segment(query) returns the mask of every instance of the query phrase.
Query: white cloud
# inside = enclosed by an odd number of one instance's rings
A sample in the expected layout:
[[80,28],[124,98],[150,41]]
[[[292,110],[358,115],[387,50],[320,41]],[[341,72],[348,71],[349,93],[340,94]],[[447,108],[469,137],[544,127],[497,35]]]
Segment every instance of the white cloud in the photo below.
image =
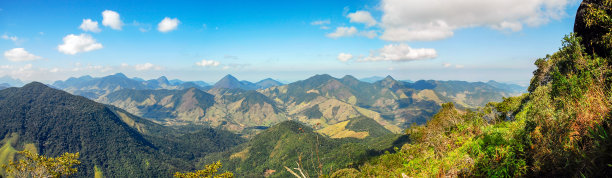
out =
[[40,59],[42,59],[42,57],[38,56],[35,55],[30,53],[23,48],[14,48],[10,50],[4,52],[4,57],[9,60],[15,62],[30,61]]
[[520,22],[505,22],[505,21],[501,23],[496,25],[492,25],[491,28],[498,30],[510,30],[514,32],[522,30],[523,26]]
[[98,23],[97,21],[93,21],[90,19],[83,19],[83,21],[79,28],[83,30],[84,31],[89,31],[97,33],[101,31],[102,30],[98,27]]
[[453,0],[384,0],[380,3],[383,14],[380,24],[384,31],[380,38],[389,41],[425,41],[438,40],[450,37],[454,35],[454,31],[461,28],[480,27],[488,27],[493,29],[502,30],[518,31],[522,29],[524,25],[531,26],[537,26],[548,23],[551,20],[557,20],[566,15],[565,10],[571,0],[491,0],[487,1],[479,0],[465,0],[461,1]]
[[138,27],[139,31],[143,32],[147,32],[151,30],[151,26],[150,24],[142,23],[141,23],[137,21],[133,21],[132,25]]
[[58,68],[53,68],[48,71],[54,73],[61,71],[60,70],[59,68]]
[[330,24],[330,20],[328,19],[326,20],[319,20],[311,22],[310,24],[313,25],[317,26],[318,25],[323,25]]
[[17,70],[21,72],[29,70],[34,66],[31,64],[27,64],[22,67]]
[[96,42],[96,40],[89,35],[87,34],[73,35],[75,34],[69,34],[63,38],[63,44],[59,45],[58,46],[58,50],[63,53],[73,55],[80,52],[86,52],[95,50],[103,48],[102,44]]
[[425,48],[414,49],[409,46],[405,44],[390,44],[384,46],[384,47],[373,52],[369,56],[362,59],[362,61],[411,61],[427,59],[431,59],[437,57],[437,53],[435,49],[431,49]]
[[158,31],[165,33],[173,30],[177,29],[178,25],[180,22],[177,18],[173,18],[165,17],[158,25]]
[[134,65],[134,69],[138,71],[149,70],[160,70],[164,68],[161,67],[150,63],[147,63],[143,64],[138,64]]
[[346,62],[352,59],[353,57],[353,55],[346,53],[339,53],[339,55],[337,57],[338,60],[344,62]]
[[337,27],[335,32],[334,32],[327,34],[327,37],[332,38],[348,37],[351,36],[355,35],[357,33],[357,29],[356,28],[351,26],[352,27]]
[[204,59],[204,60],[196,62],[195,64],[198,66],[207,67],[213,66],[217,66],[220,65],[220,62],[212,60],[208,60]]
[[12,40],[10,41],[16,42],[18,41],[18,37],[16,36],[9,36],[5,34],[1,36],[3,40],[4,39],[7,40]]
[[350,22],[362,23],[369,27],[373,26],[377,24],[377,22],[371,15],[368,11],[356,11],[356,12],[348,14],[347,16],[350,20]]
[[[444,63],[442,64],[444,68],[448,68],[453,67],[453,64],[449,63]],[[459,69],[466,67],[464,65],[456,64],[455,63],[454,68]]]
[[371,39],[376,37],[378,35],[376,31],[372,30],[368,31],[362,31],[359,33],[361,37],[362,36],[363,36]]
[[115,30],[121,30],[123,25],[124,25],[120,18],[120,16],[117,12],[109,10],[106,10],[102,12],[103,18],[102,24],[105,26],[107,26]]

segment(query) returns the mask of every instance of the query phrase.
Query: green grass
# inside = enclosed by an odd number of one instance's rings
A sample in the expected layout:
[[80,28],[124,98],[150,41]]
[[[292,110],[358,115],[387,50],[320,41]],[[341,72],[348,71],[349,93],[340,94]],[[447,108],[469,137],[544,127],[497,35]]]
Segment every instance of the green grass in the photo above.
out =
[[[12,145],[14,142],[15,144],[18,139],[18,134],[11,134],[11,136],[9,137],[4,138],[0,143],[3,143],[2,147],[0,147],[0,165],[6,165],[11,161],[13,160],[15,155],[17,151]],[[4,170],[0,170],[0,175],[4,175],[5,174]]]

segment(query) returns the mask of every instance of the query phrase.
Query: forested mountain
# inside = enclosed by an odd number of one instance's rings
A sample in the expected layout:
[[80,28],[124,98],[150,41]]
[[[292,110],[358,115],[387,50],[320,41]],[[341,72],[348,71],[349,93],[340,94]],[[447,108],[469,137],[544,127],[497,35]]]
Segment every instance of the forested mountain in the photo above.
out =
[[[291,177],[291,174],[285,170],[284,166],[292,168],[298,168],[298,162],[303,171],[311,177],[317,177],[320,171],[324,174],[329,174],[338,169],[350,166],[355,163],[364,161],[369,157],[377,155],[381,152],[402,144],[406,142],[406,138],[392,134],[388,131],[373,131],[371,136],[366,139],[345,138],[339,139],[335,139],[327,137],[316,132],[310,127],[299,122],[293,121],[285,121],[274,126],[257,135],[246,143],[240,145],[228,152],[212,154],[203,159],[201,163],[206,164],[220,159],[224,164],[224,169],[232,171],[240,177],[261,177],[265,176],[278,177]],[[361,120],[352,125],[358,125]],[[380,124],[378,129],[384,129]],[[377,135],[380,133],[385,133],[382,135]],[[355,126],[356,129],[361,126]],[[367,124],[366,120],[363,124]]]
[[19,88],[12,88],[0,90],[0,122],[3,126],[0,130],[0,139],[3,145],[2,160],[3,164],[15,154],[16,150],[29,149],[48,156],[57,156],[65,152],[80,152],[81,156],[77,176],[92,177],[97,172],[110,177],[168,177],[175,171],[194,169],[193,162],[187,160],[200,157],[207,153],[226,149],[242,142],[241,138],[228,132],[206,129],[193,133],[182,132],[136,117],[121,109],[97,103],[80,96],[75,96],[60,90],[53,89],[43,84],[34,82]]

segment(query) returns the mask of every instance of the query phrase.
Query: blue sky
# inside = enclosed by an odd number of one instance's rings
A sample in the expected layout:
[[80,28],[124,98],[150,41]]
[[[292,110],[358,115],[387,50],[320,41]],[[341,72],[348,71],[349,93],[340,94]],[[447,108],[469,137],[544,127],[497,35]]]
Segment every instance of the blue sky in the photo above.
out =
[[[453,0],[415,0],[411,1],[393,0],[367,1],[344,0],[274,1],[247,1],[228,0],[224,1],[38,1],[0,1],[0,51],[4,54],[0,60],[0,76],[7,75],[26,81],[38,81],[49,82],[83,75],[102,76],[121,72],[131,77],[154,78],[164,75],[172,79],[214,81],[229,73],[243,80],[257,81],[269,77],[285,81],[301,80],[316,74],[326,73],[338,77],[352,75],[359,78],[391,75],[397,79],[413,80],[426,79],[480,81],[493,80],[524,84],[528,82],[534,69],[533,60],[555,52],[560,46],[562,37],[572,31],[574,18],[579,2],[575,0],[561,0],[553,2],[542,0],[502,0],[498,2],[467,0],[459,4]],[[98,24],[86,31],[80,28],[86,18]],[[105,10],[119,15],[118,19],[102,15]],[[167,23],[160,23],[167,18]]]

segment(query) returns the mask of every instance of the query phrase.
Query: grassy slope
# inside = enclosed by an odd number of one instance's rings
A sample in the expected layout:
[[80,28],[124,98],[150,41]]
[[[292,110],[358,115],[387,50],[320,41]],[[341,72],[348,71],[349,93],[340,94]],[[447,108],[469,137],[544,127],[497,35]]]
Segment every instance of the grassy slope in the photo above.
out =
[[[612,147],[612,133],[611,98],[612,70],[610,57],[598,57],[587,51],[577,37],[572,35],[565,38],[562,48],[557,53],[536,61],[537,68],[529,88],[530,93],[516,97],[506,98],[501,103],[491,103],[477,111],[462,112],[456,109],[452,103],[444,104],[442,109],[425,125],[412,128],[406,131],[413,141],[399,148],[397,153],[383,155],[360,166],[358,170],[350,168],[337,171],[331,176],[384,177],[399,177],[403,176],[426,177],[438,176],[505,177],[539,176],[556,177],[608,177],[612,175],[612,156],[609,151]],[[612,0],[601,0],[607,4],[600,6],[609,9],[600,13],[609,18]],[[612,22],[603,22],[595,21],[595,23],[604,23],[609,32],[608,37],[612,35]],[[608,49],[612,46],[607,40]]]

